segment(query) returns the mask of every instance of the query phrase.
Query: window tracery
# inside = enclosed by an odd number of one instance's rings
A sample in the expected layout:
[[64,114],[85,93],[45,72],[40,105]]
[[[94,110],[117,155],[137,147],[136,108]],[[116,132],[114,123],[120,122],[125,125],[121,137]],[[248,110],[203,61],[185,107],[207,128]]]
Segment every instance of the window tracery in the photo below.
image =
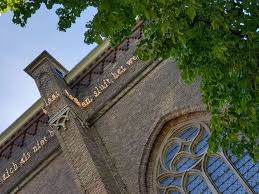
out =
[[160,148],[160,150],[155,163],[155,185],[157,193],[168,193],[172,194],[189,193],[195,194],[200,193],[208,194],[211,193],[221,193],[225,194],[238,193],[242,194],[247,193],[259,193],[259,164],[254,164],[250,156],[246,153],[239,159],[230,152],[225,153],[221,151],[209,155],[207,152],[208,146],[208,139],[210,135],[209,129],[206,123],[202,122],[196,123],[188,123],[181,127],[170,131],[165,138]]

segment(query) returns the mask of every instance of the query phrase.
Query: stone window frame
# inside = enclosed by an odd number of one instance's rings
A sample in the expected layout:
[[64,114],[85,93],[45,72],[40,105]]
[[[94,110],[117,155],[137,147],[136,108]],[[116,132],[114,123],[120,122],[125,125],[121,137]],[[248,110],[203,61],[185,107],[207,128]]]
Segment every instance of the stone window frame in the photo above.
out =
[[[145,175],[146,175],[146,181],[145,179],[147,193],[158,193],[157,190],[156,179],[157,181],[157,169],[159,160],[159,156],[163,155],[163,151],[164,147],[167,142],[168,137],[176,134],[180,134],[188,125],[192,125],[193,123],[200,124],[206,126],[209,132],[208,124],[210,119],[210,114],[205,112],[196,112],[194,113],[186,114],[170,120],[164,125],[160,128],[157,136],[152,146],[151,152],[149,158]],[[230,170],[234,173],[238,180],[246,190],[249,193],[254,193],[249,185],[245,179],[241,175],[225,152],[220,151],[220,152],[211,155],[216,155],[221,157]],[[208,173],[206,169],[202,177],[212,192],[219,193],[218,187],[214,184]],[[207,155],[207,149],[203,154],[202,154],[206,163],[208,158]]]

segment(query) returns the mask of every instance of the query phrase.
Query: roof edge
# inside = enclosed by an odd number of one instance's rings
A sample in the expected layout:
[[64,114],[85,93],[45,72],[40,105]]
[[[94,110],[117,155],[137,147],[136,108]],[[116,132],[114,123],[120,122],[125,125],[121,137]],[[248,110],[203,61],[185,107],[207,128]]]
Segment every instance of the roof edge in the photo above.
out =
[[101,44],[97,46],[80,61],[74,68],[70,70],[68,74],[66,74],[65,79],[68,84],[72,82],[77,76],[78,75],[80,74],[82,70],[84,70],[90,66],[90,64],[108,48],[110,47],[110,43],[108,39],[105,39]]
[[43,105],[43,101],[40,99],[39,99],[32,105],[19,117],[5,130],[1,133],[0,138],[0,146],[4,144],[15,132],[23,126],[36,114],[37,114]]
[[[40,111],[42,106],[43,106],[43,102],[40,97],[33,105],[32,105],[20,116],[7,128],[0,134],[0,146],[2,145],[10,138],[36,114]],[[108,40],[104,40],[101,44],[97,46],[88,54],[77,64],[76,63],[75,67],[66,74],[65,79],[68,84],[72,82],[81,72],[84,69],[89,67],[92,62],[99,56],[110,46],[110,42]],[[51,56],[51,59],[58,63],[59,66],[61,64],[60,63],[46,51],[43,51],[40,55],[33,60],[30,64],[36,63],[43,58],[47,56],[45,55]],[[29,75],[31,74],[26,71],[26,67],[25,70]]]
[[32,73],[46,58],[51,60],[54,61],[54,64],[56,67],[57,68],[65,74],[69,73],[68,72],[68,70],[61,64],[51,55],[45,50],[40,54],[26,67],[25,67],[24,71],[32,77]]

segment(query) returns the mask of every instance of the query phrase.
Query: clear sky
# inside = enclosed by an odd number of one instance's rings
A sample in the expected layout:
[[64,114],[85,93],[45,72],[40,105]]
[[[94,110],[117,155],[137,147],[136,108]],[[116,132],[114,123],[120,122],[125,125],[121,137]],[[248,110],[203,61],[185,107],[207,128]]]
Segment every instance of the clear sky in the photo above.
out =
[[0,132],[4,131],[11,124],[37,100],[40,96],[34,80],[22,70],[44,50],[46,50],[69,70],[75,66],[81,59],[95,47],[95,45],[86,45],[83,41],[86,21],[92,18],[95,12],[94,8],[86,10],[73,26],[66,32],[59,32],[57,29],[57,24],[58,18],[53,11],[46,10],[43,6],[28,22],[27,26],[24,28],[13,24],[11,20],[13,16],[9,13],[3,14],[0,18],[0,99]]

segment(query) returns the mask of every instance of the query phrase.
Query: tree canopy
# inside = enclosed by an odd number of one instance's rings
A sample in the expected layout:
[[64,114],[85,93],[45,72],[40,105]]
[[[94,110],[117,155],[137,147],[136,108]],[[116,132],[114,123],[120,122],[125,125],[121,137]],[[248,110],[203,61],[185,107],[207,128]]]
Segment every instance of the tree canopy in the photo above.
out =
[[259,0],[108,0],[23,0],[1,0],[0,5],[0,13],[9,10],[13,13],[13,22],[25,27],[27,21],[43,4],[49,9],[55,9],[59,18],[58,29],[65,32],[73,24],[83,11],[92,6],[97,8],[97,12],[92,21],[86,23],[85,42],[89,44],[95,42],[99,43],[105,38],[109,38],[113,45],[117,44],[126,36],[130,35],[136,22],[136,18],[142,21],[142,31],[144,35],[139,44],[136,52],[140,58],[144,60],[161,57],[165,59],[174,58],[177,62],[183,80],[190,82],[200,77],[202,81],[200,87],[204,104],[212,114],[211,123],[211,136],[209,142],[210,150],[217,151],[220,147],[224,150],[231,149],[234,154],[241,155],[246,149],[255,160],[259,160],[259,38]]

